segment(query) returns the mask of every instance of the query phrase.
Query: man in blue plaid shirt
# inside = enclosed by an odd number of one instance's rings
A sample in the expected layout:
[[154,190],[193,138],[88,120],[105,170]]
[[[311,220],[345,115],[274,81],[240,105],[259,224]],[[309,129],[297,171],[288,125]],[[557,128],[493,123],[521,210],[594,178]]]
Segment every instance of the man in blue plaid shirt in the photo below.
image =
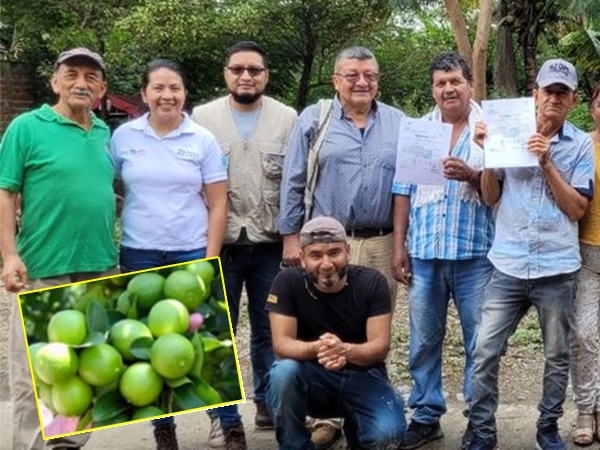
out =
[[436,108],[424,119],[452,124],[452,137],[448,156],[444,161],[444,175],[447,179],[445,186],[410,185],[394,183],[394,228],[393,271],[395,279],[408,286],[410,321],[409,367],[414,385],[407,405],[415,410],[401,449],[414,449],[443,436],[439,421],[446,409],[442,386],[442,351],[449,299],[453,299],[461,322],[466,358],[463,391],[465,401],[469,402],[471,395],[472,355],[475,344],[475,334],[480,321],[483,292],[493,268],[486,257],[494,235],[492,209],[484,205],[479,188],[483,159],[483,150],[471,141],[472,130],[481,113],[480,107],[471,100],[473,83],[472,73],[465,60],[457,54],[447,53],[437,57],[430,66],[430,79]]

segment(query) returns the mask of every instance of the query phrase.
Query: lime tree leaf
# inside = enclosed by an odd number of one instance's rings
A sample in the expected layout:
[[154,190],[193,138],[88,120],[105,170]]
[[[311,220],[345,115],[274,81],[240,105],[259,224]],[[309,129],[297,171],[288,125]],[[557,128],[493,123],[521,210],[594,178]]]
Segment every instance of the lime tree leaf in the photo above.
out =
[[137,294],[129,294],[128,298],[131,303],[131,306],[127,314],[127,318],[137,320],[138,318],[137,298]]
[[97,426],[99,422],[103,422],[115,417],[127,410],[128,405],[119,392],[113,391],[99,397],[93,409],[92,418],[93,422]]
[[127,291],[125,291],[119,295],[117,302],[116,309],[116,310],[120,312],[125,315],[126,315],[130,312],[129,311],[132,306],[131,294]]
[[99,301],[95,300],[91,300],[88,305],[86,309],[86,319],[88,331],[89,333],[97,331],[103,333],[109,331],[109,323],[108,316],[106,311]]
[[209,405],[213,405],[221,403],[224,401],[219,393],[211,386],[207,383],[201,378],[196,381],[195,387],[195,392],[201,400],[205,402]]
[[100,301],[100,305],[106,302],[106,298],[104,294],[103,287],[101,284],[97,284],[92,288],[85,293],[85,294],[75,301],[74,308],[78,310],[83,313],[86,313],[88,307],[92,300]]
[[231,341],[226,340],[222,341],[215,337],[213,333],[207,332],[202,332],[201,335],[203,343],[204,348],[204,352],[207,353],[211,352],[219,348],[226,347],[231,347],[232,344]]
[[201,377],[202,369],[204,362],[204,346],[203,341],[201,337],[198,333],[194,333],[194,335],[191,341],[193,347],[195,352],[195,358],[194,363],[190,371],[190,374],[197,377]]
[[112,310],[107,311],[107,312],[109,327],[111,327],[116,323],[126,318],[127,318],[126,315],[120,312],[113,310]]
[[180,378],[174,379],[167,379],[165,380],[167,385],[172,388],[177,388],[187,384],[191,384],[192,380],[185,376]]
[[196,393],[192,384],[185,384],[185,385],[175,389],[174,392],[174,398],[177,404],[181,410],[186,410],[199,408],[207,405]]
[[81,416],[76,427],[76,431],[80,431],[84,430],[86,426],[92,422],[92,408],[91,408],[82,416]]
[[84,342],[80,345],[73,347],[78,348],[84,348],[105,343],[107,340],[108,333],[104,333],[97,331],[89,332]]
[[146,337],[140,337],[134,341],[131,345],[130,350],[132,355],[139,359],[146,360],[150,360],[150,350],[153,344],[153,339]]

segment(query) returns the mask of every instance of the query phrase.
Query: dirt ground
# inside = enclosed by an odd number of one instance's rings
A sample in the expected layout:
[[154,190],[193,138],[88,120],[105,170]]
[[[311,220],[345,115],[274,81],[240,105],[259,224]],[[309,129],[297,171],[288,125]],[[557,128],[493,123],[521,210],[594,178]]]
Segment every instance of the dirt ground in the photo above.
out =
[[[498,418],[501,440],[500,447],[504,449],[532,449],[535,431],[536,405],[541,393],[541,383],[543,368],[543,353],[535,313],[526,317],[513,337],[507,353],[502,361],[500,377],[500,407]],[[444,388],[448,405],[448,412],[441,422],[447,438],[427,446],[423,450],[456,449],[466,422],[461,413],[464,406],[461,393],[464,359],[460,329],[454,308],[451,305],[448,320],[448,326],[444,349]],[[394,320],[392,350],[388,364],[390,377],[403,395],[408,396],[411,384],[407,368],[408,342],[408,312],[405,289],[400,289]],[[119,448],[136,449],[154,449],[150,425],[142,423],[95,432],[86,448],[91,450]],[[207,448],[206,443],[209,423],[205,413],[197,412],[183,415],[177,418],[181,450],[194,450]],[[0,315],[4,320],[0,321],[0,340],[5,344],[0,347],[0,401],[7,405],[8,395],[7,352],[9,312],[9,303],[15,299],[0,289]],[[250,339],[244,302],[236,342],[247,400],[252,399],[252,391],[249,343]],[[240,407],[244,416],[250,449],[268,450],[276,448],[273,433],[257,432],[252,429],[253,406],[250,401]],[[573,402],[569,399],[565,407],[565,417],[561,422],[563,437],[568,438],[574,417]],[[8,421],[10,410],[5,407],[0,422],[0,448],[8,450],[4,436],[9,436]],[[587,449],[600,450],[600,443]],[[344,448],[341,444],[334,450],[340,450]],[[578,448],[569,443],[568,448]]]

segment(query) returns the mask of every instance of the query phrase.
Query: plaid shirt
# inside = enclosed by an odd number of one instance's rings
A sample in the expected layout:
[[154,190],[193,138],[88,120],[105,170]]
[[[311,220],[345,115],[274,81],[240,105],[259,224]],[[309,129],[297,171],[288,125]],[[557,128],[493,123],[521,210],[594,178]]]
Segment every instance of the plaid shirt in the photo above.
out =
[[[484,205],[477,191],[466,182],[448,180],[444,186],[409,185],[395,182],[391,191],[397,195],[410,196],[411,202],[408,233],[408,249],[411,257],[427,260],[433,259],[456,260],[464,260],[485,256],[491,246],[494,230],[493,209]],[[465,127],[451,155],[463,159],[474,169],[481,169],[483,165],[483,151],[470,142],[470,127]],[[469,120],[471,127],[479,115],[479,108],[473,107]],[[430,120],[439,120],[439,115],[435,111],[424,118]]]

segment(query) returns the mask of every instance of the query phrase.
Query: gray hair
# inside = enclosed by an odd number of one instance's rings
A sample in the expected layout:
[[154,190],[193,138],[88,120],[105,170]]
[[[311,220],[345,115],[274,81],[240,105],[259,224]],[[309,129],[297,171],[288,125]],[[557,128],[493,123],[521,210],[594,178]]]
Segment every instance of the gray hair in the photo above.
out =
[[337,72],[339,68],[339,65],[342,60],[351,59],[356,59],[360,61],[369,60],[373,60],[378,68],[377,61],[372,51],[364,47],[358,46],[354,46],[342,50],[337,56],[335,60],[334,67],[334,71]]

